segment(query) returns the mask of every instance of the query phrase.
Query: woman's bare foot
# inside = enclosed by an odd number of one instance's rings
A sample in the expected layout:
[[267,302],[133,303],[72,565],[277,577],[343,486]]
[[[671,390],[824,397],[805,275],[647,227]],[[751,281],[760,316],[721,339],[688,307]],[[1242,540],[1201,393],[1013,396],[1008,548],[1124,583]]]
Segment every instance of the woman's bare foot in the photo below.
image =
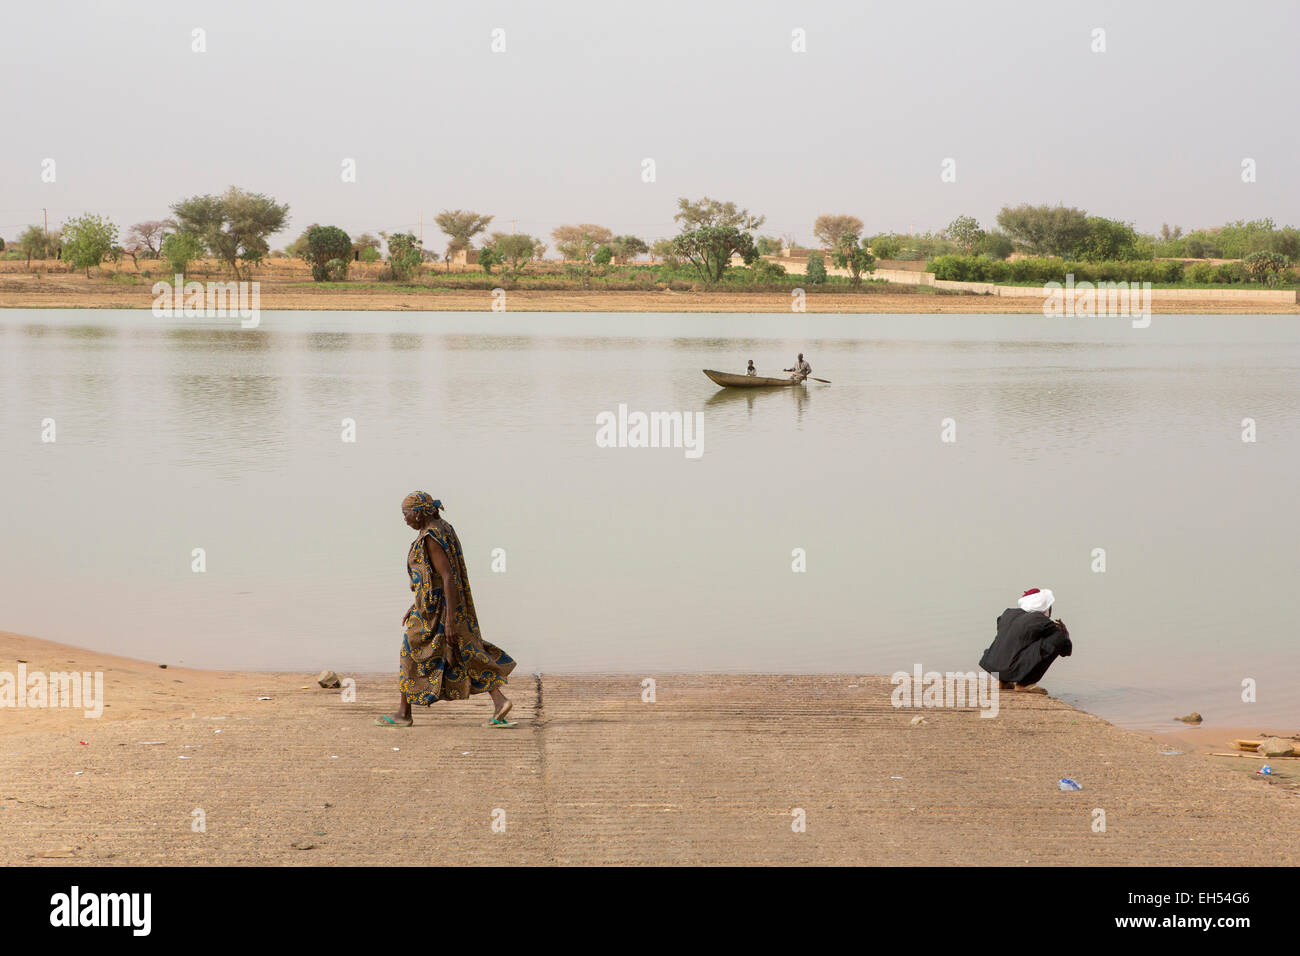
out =
[[1015,686],[1013,682],[999,680],[999,690],[1012,690]]
[[494,687],[488,691],[495,705],[494,720],[500,721],[503,720],[512,708],[512,703],[498,688]]
[[1036,684],[1032,684],[1026,685],[1016,684],[1013,689],[1018,692],[1029,693],[1044,695],[1048,694],[1047,690]]
[[382,716],[375,721],[376,725],[407,727],[412,726],[413,722],[410,701],[406,694],[402,692],[400,697],[398,710],[392,714]]

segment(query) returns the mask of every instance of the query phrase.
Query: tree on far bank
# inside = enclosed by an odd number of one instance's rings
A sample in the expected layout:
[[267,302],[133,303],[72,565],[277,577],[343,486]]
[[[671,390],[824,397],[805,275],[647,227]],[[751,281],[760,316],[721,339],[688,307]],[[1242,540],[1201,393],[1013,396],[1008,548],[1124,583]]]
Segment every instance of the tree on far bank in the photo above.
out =
[[620,264],[626,264],[637,257],[650,251],[649,245],[643,240],[634,235],[614,236],[607,244],[615,261]]
[[751,235],[731,226],[707,226],[684,232],[673,240],[675,253],[688,260],[694,265],[701,278],[710,284],[720,281],[733,256],[740,256],[746,265],[750,265],[759,258]]
[[545,248],[540,239],[528,235],[515,233],[513,234],[493,233],[491,245],[495,256],[498,262],[509,267],[512,274],[518,275],[534,257],[540,254],[539,247]]
[[1004,207],[997,216],[998,225],[1016,244],[1032,254],[1069,258],[1088,235],[1087,215],[1083,210],[1072,207],[1022,204],[1015,207]]
[[289,208],[262,194],[249,192],[232,186],[222,195],[201,195],[180,201],[171,207],[180,230],[198,236],[210,252],[227,266],[237,280],[242,280],[240,262],[256,264],[269,252],[268,237],[287,225]]
[[1284,271],[1289,267],[1289,259],[1281,253],[1265,251],[1260,251],[1251,254],[1242,260],[1242,264],[1249,275],[1254,280],[1270,286],[1278,284],[1282,281]]
[[999,260],[1006,260],[1014,251],[1014,245],[1010,238],[1000,231],[994,230],[982,234],[975,247],[975,253]]
[[285,247],[285,252],[289,257],[301,259],[307,262],[308,256],[308,251],[307,238],[311,229],[319,226],[319,222],[313,222],[300,233],[298,237]]
[[868,240],[869,249],[877,259],[896,259],[901,250],[901,244],[895,236],[888,234],[880,234]]
[[83,268],[88,278],[90,268],[99,266],[111,253],[116,244],[118,227],[110,221],[94,214],[88,213],[66,221],[62,229],[62,242],[65,259],[75,268]]
[[26,268],[30,270],[30,262],[34,258],[43,260],[47,258],[51,243],[40,225],[30,225],[20,235],[17,241],[18,247],[26,258]]
[[1071,253],[1075,256],[1086,261],[1115,261],[1153,258],[1153,246],[1142,239],[1131,225],[1102,217],[1087,217],[1087,234]]
[[678,212],[673,218],[683,226],[683,230],[672,242],[676,254],[689,260],[707,283],[719,282],[733,255],[740,256],[748,266],[759,258],[751,232],[763,224],[765,217],[752,215],[748,210],[739,208],[732,202],[720,202],[706,196],[694,203],[683,197],[678,199]]
[[128,250],[133,247],[137,250],[136,254],[156,259],[162,255],[162,243],[167,233],[177,228],[176,221],[169,219],[163,220],[150,220],[137,223],[129,227],[126,237],[126,245]]
[[819,252],[811,252],[808,257],[805,273],[805,279],[808,284],[824,284],[827,280],[827,272],[823,255]]
[[687,229],[707,227],[731,227],[743,231],[757,230],[765,221],[765,217],[752,215],[746,209],[738,208],[734,202],[720,202],[706,196],[696,202],[692,202],[685,198],[678,198],[678,211],[673,218]]
[[161,245],[161,251],[171,270],[174,274],[185,275],[191,263],[201,258],[204,252],[202,240],[192,233],[180,231],[166,234]]
[[[379,258],[379,252],[381,245],[380,239],[367,232],[352,239],[352,252],[354,260],[363,261],[373,261]],[[366,250],[371,250],[374,254],[371,258],[366,258]]]
[[842,237],[846,235],[852,235],[855,239],[862,234],[864,227],[863,221],[857,217],[850,215],[828,215],[818,216],[814,223],[813,229],[814,235],[824,248],[833,250],[840,245]]
[[651,254],[666,266],[674,268],[681,264],[681,258],[676,249],[673,239],[661,239],[654,242],[651,249]]
[[313,280],[319,282],[330,280],[339,281],[345,280],[347,275],[347,264],[351,261],[353,252],[352,240],[345,231],[338,227],[316,225],[309,229],[306,236],[307,258],[311,268]]
[[389,254],[388,259],[392,276],[395,281],[405,281],[414,276],[422,260],[421,250],[417,239],[412,233],[395,233],[391,235],[380,233],[386,240]]
[[561,225],[555,228],[551,234],[556,249],[565,260],[580,263],[590,263],[599,247],[611,244],[614,237],[612,231],[606,227],[590,223]]
[[963,255],[970,255],[974,253],[979,242],[985,234],[978,221],[973,216],[959,215],[945,229],[943,235],[957,246],[958,251]]
[[456,253],[473,249],[473,238],[485,230],[494,217],[464,210],[444,210],[435,217],[435,222],[441,231],[449,237],[449,242],[444,254],[448,266]]
[[832,261],[837,268],[848,268],[852,286],[860,286],[862,273],[874,271],[876,260],[869,250],[867,240],[859,240],[857,234],[841,234],[839,243],[832,251]]

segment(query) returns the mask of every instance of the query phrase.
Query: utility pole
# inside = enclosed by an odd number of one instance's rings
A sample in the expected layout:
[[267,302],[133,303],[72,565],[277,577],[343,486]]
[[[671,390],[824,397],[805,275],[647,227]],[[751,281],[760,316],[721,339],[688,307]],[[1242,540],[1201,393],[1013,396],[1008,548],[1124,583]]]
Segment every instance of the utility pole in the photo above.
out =
[[47,243],[48,243],[48,212],[46,208],[43,208],[44,226],[44,232]]
[[512,234],[517,236],[517,220],[512,218]]
[[418,230],[419,233],[418,238],[419,244],[422,249],[423,238],[422,215],[422,210],[418,214],[419,223]]

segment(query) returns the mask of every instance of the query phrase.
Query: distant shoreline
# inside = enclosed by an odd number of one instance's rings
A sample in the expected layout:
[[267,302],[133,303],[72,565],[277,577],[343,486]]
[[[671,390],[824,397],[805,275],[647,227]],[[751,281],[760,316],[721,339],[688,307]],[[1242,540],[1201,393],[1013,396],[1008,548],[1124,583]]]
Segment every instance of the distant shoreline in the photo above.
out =
[[[316,283],[301,260],[272,258],[246,268],[247,296],[256,282],[258,311],[630,313],[910,314],[1045,314],[1049,293],[1041,288],[941,281],[917,270],[884,269],[856,288],[841,275],[832,282],[804,284],[803,265],[793,260],[783,261],[788,273],[776,281],[752,285],[724,282],[713,286],[679,281],[649,283],[599,276],[588,289],[570,276],[551,273],[489,274],[474,265],[448,271],[434,268],[408,283],[381,282],[384,267],[375,263],[354,263],[348,281]],[[0,309],[153,309],[155,283],[167,283],[169,301],[183,296],[166,264],[152,259],[136,267],[127,262],[107,263],[89,276],[58,263],[0,263]],[[1231,289],[1151,288],[1149,302],[1152,315],[1192,314],[1300,315],[1295,295],[1235,288]],[[206,259],[185,276],[187,282],[233,286],[233,278],[221,264]],[[1086,310],[1076,305],[1066,315],[1108,311],[1104,294]],[[1130,311],[1112,306],[1109,314],[1127,322]]]
[[[789,294],[781,292],[696,291],[566,291],[506,289],[504,311],[547,313],[599,312],[614,313],[784,313],[794,315]],[[261,284],[260,309],[264,311],[296,311],[493,312],[494,299],[491,290],[388,290],[292,287],[253,276]],[[804,312],[818,314],[1043,314],[1043,301],[1036,297],[1013,298],[993,295],[888,290],[877,292],[807,293]],[[150,309],[154,301],[150,284],[123,286],[108,280],[61,275],[20,281],[14,276],[0,276],[0,309]],[[1300,315],[1300,305],[1229,302],[1208,297],[1162,302],[1158,289],[1153,291],[1152,310],[1155,315]]]

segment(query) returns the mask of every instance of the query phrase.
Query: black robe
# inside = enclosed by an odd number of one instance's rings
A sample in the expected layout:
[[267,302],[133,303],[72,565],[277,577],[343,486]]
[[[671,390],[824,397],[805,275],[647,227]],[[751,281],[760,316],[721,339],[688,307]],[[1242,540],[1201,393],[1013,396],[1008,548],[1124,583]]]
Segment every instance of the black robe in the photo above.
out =
[[979,664],[988,674],[996,673],[1000,680],[1021,683],[1028,677],[1038,681],[1056,656],[1071,656],[1072,646],[1067,632],[1044,614],[1037,612],[1028,612],[1018,608],[1007,608],[997,620],[997,632],[994,641],[983,654]]

